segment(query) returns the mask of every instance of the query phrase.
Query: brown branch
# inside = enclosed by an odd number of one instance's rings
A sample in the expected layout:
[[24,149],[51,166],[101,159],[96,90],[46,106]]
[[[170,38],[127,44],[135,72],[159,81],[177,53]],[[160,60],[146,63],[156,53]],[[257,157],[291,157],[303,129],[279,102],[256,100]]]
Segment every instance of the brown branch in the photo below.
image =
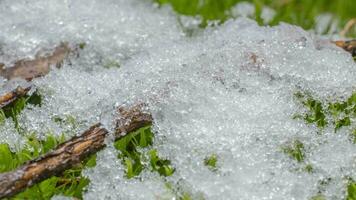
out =
[[342,48],[346,51],[350,52],[353,55],[351,56],[356,56],[356,39],[352,40],[346,41],[334,41],[333,43],[338,46]]
[[151,115],[147,109],[147,105],[146,105],[142,103],[128,108],[123,106],[122,106],[118,108],[118,112],[120,116],[117,120],[116,123],[116,128],[115,135],[116,139],[119,139],[129,133],[145,126],[151,125],[153,120],[152,116]]
[[[39,182],[57,174],[60,174],[66,170],[72,168],[90,155],[105,147],[104,141],[108,132],[105,128],[100,128],[100,124],[98,124],[93,126],[81,135],[73,138],[62,144],[52,151],[37,159],[30,161],[13,171],[0,174],[0,199],[3,198],[10,197]],[[138,104],[131,107],[120,106],[118,110],[120,116],[116,123],[117,126],[115,134],[116,139],[120,139],[124,135],[129,132],[133,131],[148,125],[152,124],[152,115],[149,113],[145,104]]]
[[73,138],[66,142],[60,145],[54,150],[37,159],[30,161],[17,169],[13,171],[1,174],[0,175],[0,199],[3,198],[12,196],[37,183],[52,176],[60,173],[74,166],[90,155],[97,152],[105,146],[104,140],[108,132],[105,128],[100,128],[100,124],[98,124],[93,126],[81,135]]
[[[44,56],[42,57],[38,56],[33,60],[27,60],[25,59],[17,61],[13,67],[5,68],[4,64],[0,63],[0,75],[9,80],[16,78],[20,78],[25,79],[29,81],[34,78],[43,76],[49,73],[51,65],[55,65],[58,69],[61,66],[64,60],[68,55],[72,51],[67,43],[62,43],[56,47],[51,55]],[[19,87],[17,89],[8,92],[0,96],[0,108],[4,107],[15,100],[19,97],[26,95],[30,88],[30,87],[25,88]]]
[[0,108],[2,108],[14,101],[18,98],[26,95],[31,88],[32,87],[23,88],[19,86],[14,90],[6,93],[1,96],[0,97]]
[[59,69],[64,60],[68,55],[72,51],[67,43],[62,43],[56,47],[51,55],[44,56],[40,57],[40,56],[32,60],[28,60],[24,59],[16,62],[13,67],[4,68],[4,64],[0,64],[1,69],[0,71],[0,75],[9,80],[15,78],[21,78],[29,81],[34,78],[43,76],[49,73],[51,65],[55,65]]

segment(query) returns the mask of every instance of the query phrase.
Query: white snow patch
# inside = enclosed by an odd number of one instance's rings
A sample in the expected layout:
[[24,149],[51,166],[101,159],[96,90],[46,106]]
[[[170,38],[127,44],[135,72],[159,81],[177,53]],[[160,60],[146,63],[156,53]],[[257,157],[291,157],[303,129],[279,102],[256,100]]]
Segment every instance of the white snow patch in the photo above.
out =
[[[260,27],[253,21],[245,19],[231,20],[216,28],[208,28],[200,35],[190,38],[183,37],[175,16],[167,7],[162,10],[142,1],[107,0],[59,1],[38,0],[30,3],[24,0],[15,1],[5,0],[0,2],[0,40],[7,55],[0,56],[0,61],[11,62],[40,48],[52,46],[62,41],[74,43],[86,42],[87,45],[78,58],[72,59],[59,70],[55,69],[47,76],[34,80],[35,84],[45,97],[42,108],[26,109],[19,119],[25,129],[35,131],[40,135],[51,131],[58,134],[68,129],[53,122],[55,116],[73,116],[78,123],[77,132],[100,120],[111,132],[113,130],[116,105],[141,101],[148,102],[154,119],[155,142],[153,148],[157,148],[161,156],[170,159],[176,171],[168,180],[181,186],[194,195],[202,196],[206,199],[307,199],[318,193],[318,181],[330,177],[334,179],[325,189],[325,194],[342,200],[345,184],[341,178],[347,175],[354,177],[354,157],[356,149],[346,138],[334,134],[331,129],[322,135],[317,135],[315,127],[305,125],[302,121],[292,119],[293,114],[303,111],[293,98],[294,93],[300,90],[307,91],[320,98],[342,98],[351,94],[356,85],[356,66],[350,55],[329,44],[324,44],[316,37],[298,27],[285,24],[274,27]],[[108,147],[99,153],[96,167],[85,172],[91,182],[84,199],[173,199],[172,195],[165,186],[165,180],[155,173],[145,170],[138,179],[124,179],[124,167],[116,156],[118,152],[112,146],[112,141],[108,141]],[[306,162],[313,165],[315,172],[309,173],[299,170],[302,166],[282,153],[281,146],[295,139],[301,140],[306,148]],[[219,170],[213,173],[203,164],[204,157],[217,153]],[[117,61],[121,68],[104,69],[105,61]]]

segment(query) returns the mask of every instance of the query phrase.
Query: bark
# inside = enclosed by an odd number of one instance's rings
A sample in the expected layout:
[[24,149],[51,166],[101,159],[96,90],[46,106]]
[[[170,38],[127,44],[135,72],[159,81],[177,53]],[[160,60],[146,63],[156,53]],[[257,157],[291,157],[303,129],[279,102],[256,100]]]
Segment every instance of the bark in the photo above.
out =
[[32,60],[28,60],[24,59],[16,62],[13,67],[4,68],[4,64],[0,64],[1,69],[0,71],[0,75],[9,80],[15,78],[21,78],[29,81],[34,78],[43,76],[49,73],[50,67],[54,65],[59,69],[64,60],[69,54],[72,51],[67,43],[62,43],[55,48],[52,54],[45,56],[39,56]]
[[24,88],[20,87],[18,87],[14,90],[6,93],[1,96],[0,97],[0,108],[2,108],[14,101],[18,98],[26,95],[31,88],[31,87]]
[[118,108],[119,117],[116,122],[116,126],[115,137],[117,139],[119,139],[129,133],[145,126],[151,125],[153,120],[152,116],[151,115],[147,109],[147,105],[142,103],[132,106],[133,107],[128,107],[122,106]]
[[[75,137],[60,145],[52,151],[37,159],[28,162],[13,171],[0,174],[0,199],[12,196],[41,181],[51,177],[52,175],[60,174],[66,170],[71,168],[82,161],[90,155],[95,153],[106,146],[105,145],[104,141],[108,133],[107,129],[100,128],[100,124],[96,124],[79,136]],[[117,127],[115,133],[116,140],[119,139],[127,133],[131,132],[148,125],[152,124],[152,115],[149,113],[145,104],[138,104],[131,107],[122,106],[117,109],[120,115],[116,123]]]
[[37,159],[30,161],[22,166],[13,171],[0,174],[0,199],[3,198],[12,196],[37,183],[54,175],[59,174],[81,162],[83,160],[90,155],[97,152],[105,146],[104,140],[108,132],[105,128],[100,128],[100,124],[96,124],[79,136],[75,137],[60,145],[52,151]]
[[338,46],[342,48],[346,51],[350,52],[354,58],[356,55],[356,39],[353,40],[345,41],[336,41],[332,42],[334,43]]

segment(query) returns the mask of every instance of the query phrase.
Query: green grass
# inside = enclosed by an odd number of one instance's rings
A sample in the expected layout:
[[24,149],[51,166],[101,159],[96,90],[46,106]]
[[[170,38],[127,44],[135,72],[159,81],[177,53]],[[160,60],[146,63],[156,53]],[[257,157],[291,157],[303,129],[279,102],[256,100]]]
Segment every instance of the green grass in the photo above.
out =
[[[349,19],[356,18],[356,1],[348,0],[249,0],[254,4],[256,12],[253,17],[260,25],[264,24],[260,14],[264,5],[276,10],[275,18],[267,25],[276,25],[282,22],[298,25],[306,29],[313,29],[315,25],[315,17],[323,13],[331,13],[339,22],[339,30],[343,27]],[[131,179],[139,176],[143,170],[149,170],[158,174],[163,178],[173,175],[175,171],[170,160],[160,157],[159,152],[152,148],[154,140],[154,135],[149,127],[145,127],[127,135],[114,143],[114,147],[119,151],[118,157],[126,168],[125,177]],[[344,101],[324,103],[325,101],[319,100],[307,93],[296,93],[297,100],[306,108],[306,113],[300,113],[294,117],[304,120],[308,124],[313,124],[321,130],[328,126],[333,126],[335,132],[345,127],[355,127],[352,123],[356,117],[356,93]],[[12,198],[13,199],[49,199],[53,196],[59,194],[81,199],[89,180],[82,176],[81,172],[86,167],[93,167],[96,163],[96,157],[94,156],[74,168],[67,170],[59,176],[54,176],[39,183]],[[170,4],[177,13],[190,16],[201,16],[203,20],[200,27],[204,27],[212,20],[216,20],[221,23],[232,17],[231,8],[243,0],[154,0],[161,5]],[[27,138],[27,142],[24,148],[14,152],[7,144],[0,144],[0,172],[11,171],[25,162],[38,157],[51,150],[60,143],[64,141],[64,137],[60,138],[49,136],[43,141],[36,139],[31,133]],[[18,116],[28,104],[40,106],[42,98],[37,92],[30,96],[22,97],[0,110],[0,124],[7,118],[12,118],[19,133],[23,133],[18,120]],[[304,171],[312,173],[313,167],[305,162],[305,146],[299,140],[295,140],[289,144],[283,147],[283,152],[298,163],[304,165]],[[176,195],[176,199],[185,200],[193,199],[193,195],[178,185],[166,182],[166,186]],[[217,155],[211,154],[204,159],[204,165],[213,171],[217,170],[218,159]],[[66,116],[62,117],[54,117],[54,121],[60,124],[68,124],[75,127],[77,123],[73,116]],[[356,200],[356,182],[350,181],[347,186],[347,200]],[[104,64],[104,68],[119,68],[120,64],[113,60],[109,60]],[[350,133],[351,142],[356,143],[356,129]],[[321,200],[325,199],[321,193],[310,199]],[[81,43],[78,48],[84,49],[87,44]],[[355,36],[354,32],[348,36]]]
[[295,160],[300,163],[304,161],[305,156],[304,151],[304,147],[303,143],[298,140],[295,140],[290,144],[283,147],[283,152],[287,154],[291,158]]
[[[145,170],[151,171],[153,173],[158,173],[162,178],[165,183],[165,185],[169,192],[174,195],[176,200],[190,200],[194,199],[192,194],[182,187],[182,185],[170,182],[165,178],[173,175],[176,169],[171,165],[171,161],[167,159],[161,158],[157,149],[153,149],[152,147],[154,140],[154,135],[151,130],[151,126],[147,126],[135,131],[130,133],[118,140],[114,144],[115,148],[119,151],[118,157],[121,161],[125,168],[125,178],[130,179],[139,177],[141,173]],[[215,162],[214,165],[217,163],[213,160],[209,162],[211,163]],[[199,197],[199,199],[204,199],[203,197]]]
[[[96,165],[96,156],[93,155],[73,168],[65,171],[61,174],[54,176],[34,185],[31,187],[9,199],[39,199],[46,200],[58,194],[75,198],[82,199],[82,195],[90,181],[81,174],[82,170],[87,167],[92,167]],[[33,136],[27,136],[27,141],[24,147],[18,151],[14,151],[6,144],[0,144],[0,173],[10,171],[15,169],[27,161],[37,158],[53,149],[65,140],[64,136],[57,138],[51,135],[47,136],[45,140],[38,140]]]
[[[330,123],[334,128],[335,133],[343,127],[355,127],[351,122],[356,120],[356,91],[349,97],[344,101],[340,101],[336,102],[326,101],[326,103],[322,103],[322,101],[317,99],[313,97],[309,94],[300,92],[296,92],[295,96],[298,102],[302,104],[306,109],[306,113],[301,114],[297,114],[293,117],[296,119],[304,119],[306,123],[315,125],[322,130]],[[356,130],[350,134],[352,137],[356,136]],[[356,143],[356,138],[354,138],[354,142]]]
[[325,111],[323,107],[322,102],[312,97],[308,94],[304,94],[298,91],[295,95],[299,102],[301,102],[308,111],[304,114],[298,114],[293,117],[296,118],[301,118],[305,120],[307,124],[314,124],[319,128],[321,129],[325,127],[328,123],[326,119]]
[[204,159],[204,163],[210,170],[215,171],[217,170],[218,166],[217,167],[218,158],[216,154],[213,154],[209,156]]
[[[341,128],[346,128],[346,130],[352,130],[349,135],[350,137],[350,142],[356,144],[356,123],[355,125],[356,117],[356,91],[351,96],[347,97],[344,101],[337,101],[319,100],[307,93],[297,92],[295,96],[298,102],[306,108],[306,112],[302,114],[298,114],[293,117],[296,119],[300,119],[304,120],[308,124],[313,124],[318,127],[321,133],[328,126],[333,127],[336,135]],[[299,162],[303,162],[305,158],[304,149],[304,145],[299,141],[291,145],[284,148],[284,152],[294,159]],[[356,183],[351,180],[346,187],[347,189],[346,200],[356,200]],[[322,200],[326,199],[320,191],[319,194],[311,198],[311,200]],[[313,170],[312,166],[307,165],[304,169],[308,172],[312,172]]]
[[356,182],[352,181],[350,181],[347,187],[347,195],[346,200],[356,200]]
[[[247,0],[254,4],[256,12],[253,18],[258,21],[259,24],[263,24],[263,20],[261,18],[261,11],[263,6],[268,6],[275,10],[276,14],[273,20],[268,25],[275,25],[281,22],[285,22],[301,26],[306,29],[312,29],[315,25],[315,17],[323,13],[329,13],[333,14],[334,18],[339,20],[340,24],[339,25],[341,29],[349,20],[356,17],[355,11],[356,9],[356,1],[350,0]],[[161,5],[166,4],[170,4],[177,13],[190,16],[201,16],[203,20],[202,26],[206,26],[208,21],[212,20],[216,20],[223,22],[232,17],[231,12],[231,8],[238,3],[244,0],[154,0]]]
[[311,200],[326,200],[325,196],[321,194],[319,194],[317,195],[312,197]]
[[162,176],[171,176],[174,172],[175,169],[171,166],[171,161],[169,160],[160,158],[156,149],[148,149],[153,145],[154,135],[151,130],[151,126],[147,126],[135,131],[128,134],[122,138],[116,141],[114,145],[116,149],[120,151],[118,157],[122,162],[126,169],[126,178],[133,178],[139,176],[144,169],[148,169],[154,172],[158,173]]
[[21,134],[22,130],[19,124],[18,117],[19,114],[24,110],[27,105],[40,106],[41,106],[42,102],[42,98],[41,94],[37,91],[36,91],[31,95],[26,95],[17,99],[11,103],[0,109],[0,122],[3,123],[5,119],[6,118],[10,118],[14,121],[16,130]]

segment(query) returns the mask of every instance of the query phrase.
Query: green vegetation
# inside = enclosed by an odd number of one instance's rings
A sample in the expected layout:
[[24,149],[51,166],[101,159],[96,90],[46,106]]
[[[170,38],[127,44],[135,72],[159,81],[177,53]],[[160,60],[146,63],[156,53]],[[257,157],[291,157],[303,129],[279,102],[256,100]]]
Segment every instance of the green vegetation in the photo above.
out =
[[347,187],[347,195],[346,200],[356,200],[356,182],[352,181],[350,181]]
[[204,159],[204,163],[210,170],[215,171],[217,170],[217,164],[218,158],[216,154],[213,154],[209,156]]
[[155,149],[153,149],[149,151],[150,161],[151,167],[153,171],[157,171],[160,175],[165,176],[171,176],[174,172],[174,168],[171,167],[171,161],[166,159],[161,159],[157,154],[157,150]]
[[87,44],[84,42],[80,42],[82,43],[78,43],[80,44],[78,45],[81,50],[83,50],[86,46]]
[[[322,131],[326,126],[331,125],[334,129],[335,133],[343,127],[350,127],[354,130],[350,132],[350,140],[356,144],[356,132],[355,125],[351,122],[355,122],[356,116],[356,91],[351,96],[347,98],[343,101],[331,102],[331,101],[323,103],[310,95],[299,92],[295,94],[296,99],[306,108],[307,112],[303,114],[299,114],[293,117],[297,119],[302,119],[308,124],[314,124]],[[284,148],[284,152],[299,162],[301,162],[304,160],[304,156],[303,151],[304,147],[302,143],[298,142],[288,148]],[[347,186],[347,200],[356,200],[356,183],[351,180]],[[311,198],[311,200],[324,200],[325,198],[321,193]],[[307,165],[305,168],[306,171],[310,172],[314,171],[313,170],[312,166]],[[325,185],[325,183],[321,183],[321,185]]]
[[327,199],[323,196],[325,195],[319,194],[317,195],[312,197],[311,200],[325,200]]
[[[263,6],[268,6],[276,11],[276,15],[269,24],[271,25],[275,25],[282,21],[285,22],[301,26],[306,29],[312,29],[315,25],[315,18],[322,13],[331,13],[336,20],[338,18],[340,27],[343,27],[350,19],[355,18],[356,1],[348,0],[336,0],[332,1],[328,0],[274,0],[246,0],[252,3],[255,7],[256,12],[254,18],[260,24],[264,24],[261,15]],[[177,13],[192,16],[201,16],[203,20],[202,26],[206,26],[209,20],[216,20],[223,22],[232,17],[231,10],[232,7],[243,0],[154,0],[161,5],[166,4],[170,4]]]
[[308,124],[312,124],[314,123],[317,127],[322,129],[323,128],[328,124],[326,120],[326,116],[321,102],[311,97],[310,95],[306,94],[302,94],[301,92],[296,92],[295,97],[305,106],[308,111],[306,114],[302,115],[297,115],[293,117],[296,118],[301,118],[305,120]]
[[20,134],[22,131],[18,121],[18,115],[25,109],[26,105],[28,105],[41,106],[42,98],[38,91],[35,91],[32,95],[28,96],[29,95],[26,95],[17,99],[4,107],[0,110],[0,122],[2,122],[7,118],[12,118],[15,124],[15,128]]
[[119,62],[115,60],[108,60],[104,62],[103,67],[107,69],[114,68],[120,68],[121,66]]
[[[84,168],[88,167],[92,167],[96,165],[96,157],[95,154],[74,168],[66,170],[62,174],[52,177],[34,185],[22,192],[9,199],[51,199],[52,196],[60,194],[61,195],[82,199],[82,195],[85,188],[89,183],[89,179],[83,177],[81,173]],[[7,144],[0,144],[0,173],[6,172],[15,169],[27,161],[37,158],[53,149],[65,140],[64,136],[57,138],[50,135],[44,140],[38,140],[33,136],[27,136],[27,141],[23,148],[18,151],[11,150]]]
[[305,158],[304,151],[304,147],[303,143],[298,140],[294,140],[293,143],[287,146],[283,147],[283,152],[285,153],[295,160],[300,163],[304,161],[304,156]]
[[[260,24],[264,24],[261,15],[263,6],[268,6],[276,11],[276,15],[268,25],[276,25],[281,21],[301,26],[306,29],[312,29],[315,25],[315,18],[322,13],[331,13],[338,20],[340,30],[350,19],[355,18],[356,1],[350,0],[279,0],[275,1],[269,0],[249,0],[255,7],[256,12],[253,18]],[[150,170],[164,177],[173,175],[175,171],[170,160],[161,158],[158,151],[152,148],[154,140],[154,135],[149,127],[144,127],[123,137],[114,144],[115,148],[120,151],[118,157],[126,168],[126,178],[137,178],[143,170]],[[299,102],[306,108],[307,112],[295,116],[295,118],[303,119],[307,124],[313,124],[321,130],[330,125],[334,127],[335,132],[344,127],[352,127],[356,117],[356,93],[344,101],[324,103],[308,94],[298,92],[296,96]],[[92,156],[81,164],[58,175],[45,180],[29,188],[11,199],[49,199],[53,196],[59,194],[82,199],[83,192],[89,183],[88,179],[82,176],[82,170],[87,167],[94,167],[96,163],[96,156]],[[225,21],[232,17],[231,8],[243,0],[154,0],[161,5],[170,4],[177,13],[192,16],[201,16],[203,20],[200,27],[204,27],[212,20]],[[16,168],[27,161],[39,157],[57,146],[65,140],[64,136],[57,138],[49,136],[44,140],[38,140],[34,135],[28,134],[25,146],[16,152],[6,144],[0,144],[0,173],[10,171]],[[42,96],[36,91],[33,95],[20,98],[0,110],[0,124],[7,118],[11,118],[15,123],[15,127],[20,134],[24,132],[19,125],[18,116],[28,104],[41,106]],[[305,148],[302,142],[296,140],[282,148],[284,153],[299,163],[305,165],[304,170],[311,173],[314,167],[305,163]],[[178,185],[166,182],[166,187],[171,191],[181,200],[191,200],[194,196]],[[212,172],[217,170],[218,159],[217,155],[213,154],[204,158],[204,163]],[[73,116],[55,117],[54,121],[60,124],[69,124],[74,129],[78,124]],[[353,180],[347,184],[347,200],[356,200],[356,184]],[[103,64],[103,68],[119,68],[121,64],[114,60],[109,60]],[[356,144],[356,127],[349,135]],[[326,198],[321,194],[317,194],[311,200],[323,200]],[[82,49],[86,48],[86,43],[80,43],[78,48]],[[348,35],[353,37],[356,33],[352,32]]]
[[[315,98],[308,94],[304,94],[298,91],[295,95],[297,99],[308,111],[304,114],[298,114],[293,117],[295,118],[304,119],[306,123],[310,124],[314,124],[322,130],[324,128],[330,123],[333,125],[335,132],[336,132],[343,127],[348,127],[352,126],[352,122],[356,117],[356,91],[349,97],[344,101],[323,103]],[[356,141],[355,139],[356,129],[350,134],[353,139],[355,143]],[[328,118],[330,122],[327,121]]]
[[303,171],[309,173],[313,173],[313,166],[310,164],[305,163],[305,150],[304,145],[301,141],[297,140],[295,140],[288,144],[282,147],[282,151],[292,159],[296,161],[303,166],[301,169]]
[[[130,133],[120,139],[116,141],[114,145],[116,149],[120,151],[118,157],[122,162],[126,169],[126,173],[125,177],[129,179],[133,178],[138,177],[143,170],[150,170],[157,173],[162,177],[166,187],[178,200],[192,200],[192,194],[185,189],[183,189],[181,185],[177,184],[171,183],[165,178],[174,174],[175,170],[172,166],[170,160],[160,158],[157,149],[149,149],[153,144],[154,139],[154,135],[151,130],[151,126],[147,126],[140,129],[136,131]],[[198,199],[204,199],[203,197]]]
[[148,150],[148,147],[152,146],[154,137],[154,135],[151,131],[151,127],[147,126],[128,134],[122,138],[116,141],[114,145],[116,149],[120,151],[118,158],[122,160],[123,165],[125,165],[126,169],[126,177],[130,179],[139,176],[142,171],[149,168],[153,171],[158,172],[162,176],[170,176],[174,173],[174,169],[171,165],[170,160],[159,158],[157,150],[154,149]]

